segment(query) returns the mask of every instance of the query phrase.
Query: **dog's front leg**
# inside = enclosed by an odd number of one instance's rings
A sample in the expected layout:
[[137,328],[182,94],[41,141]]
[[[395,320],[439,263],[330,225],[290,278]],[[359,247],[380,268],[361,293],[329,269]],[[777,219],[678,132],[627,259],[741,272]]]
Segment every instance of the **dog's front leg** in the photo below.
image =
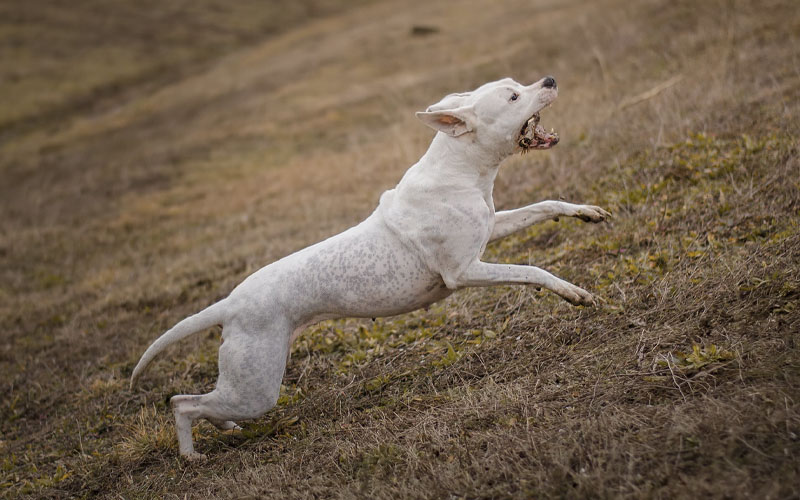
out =
[[611,217],[610,213],[600,207],[588,205],[579,205],[558,201],[544,201],[532,205],[512,210],[497,212],[495,216],[495,224],[490,241],[502,238],[536,223],[551,219],[556,219],[561,216],[567,216],[576,217],[586,222],[592,222],[596,223],[604,221]]
[[448,288],[454,288],[519,284],[528,284],[546,288],[552,291],[574,305],[594,305],[594,298],[590,293],[537,267],[520,265],[495,264],[476,261],[467,268],[452,284],[448,282]]

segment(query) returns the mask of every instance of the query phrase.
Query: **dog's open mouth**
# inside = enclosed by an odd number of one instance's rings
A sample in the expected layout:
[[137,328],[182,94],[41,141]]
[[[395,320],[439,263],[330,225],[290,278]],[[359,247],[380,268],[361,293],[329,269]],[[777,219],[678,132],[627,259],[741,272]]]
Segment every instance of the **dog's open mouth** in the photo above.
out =
[[545,131],[543,127],[539,125],[540,117],[538,111],[524,124],[520,132],[518,144],[523,153],[533,149],[548,149],[556,145],[559,141],[558,134],[551,129],[549,133]]

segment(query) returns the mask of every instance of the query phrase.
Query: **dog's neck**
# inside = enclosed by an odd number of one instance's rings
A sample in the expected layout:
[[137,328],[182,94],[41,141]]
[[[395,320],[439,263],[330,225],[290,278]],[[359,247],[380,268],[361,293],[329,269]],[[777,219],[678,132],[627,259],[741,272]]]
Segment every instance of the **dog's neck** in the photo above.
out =
[[420,167],[425,170],[428,175],[443,185],[456,185],[460,187],[475,187],[490,196],[500,164],[506,156],[495,152],[487,151],[475,142],[466,137],[460,138],[453,138],[439,131],[434,138],[429,148],[419,161]]

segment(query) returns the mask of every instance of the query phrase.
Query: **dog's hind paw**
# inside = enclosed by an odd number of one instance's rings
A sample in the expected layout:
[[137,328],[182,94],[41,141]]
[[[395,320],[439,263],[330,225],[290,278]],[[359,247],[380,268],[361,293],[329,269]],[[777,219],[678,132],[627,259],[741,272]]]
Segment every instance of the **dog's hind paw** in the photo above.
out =
[[235,423],[236,422],[230,421],[220,420],[209,418],[207,420],[220,430],[223,431],[238,431],[242,428]]
[[203,462],[207,460],[207,455],[193,451],[186,454],[181,455],[186,461],[191,462]]

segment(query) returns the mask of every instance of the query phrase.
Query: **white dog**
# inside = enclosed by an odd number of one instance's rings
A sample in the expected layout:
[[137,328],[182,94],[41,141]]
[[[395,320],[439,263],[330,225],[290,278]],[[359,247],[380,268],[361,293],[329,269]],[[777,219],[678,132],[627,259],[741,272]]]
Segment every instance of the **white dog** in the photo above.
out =
[[611,214],[598,207],[549,200],[514,210],[495,213],[492,191],[500,163],[514,152],[550,148],[558,142],[558,136],[539,127],[539,111],[553,102],[558,93],[555,79],[548,77],[526,87],[509,78],[483,85],[475,91],[450,95],[416,116],[438,132],[424,156],[408,170],[396,188],[384,193],[376,210],[359,225],[262,268],[236,287],[227,298],[178,323],[149,346],[132,373],[131,388],[157,353],[178,340],[217,324],[223,325],[223,342],[219,351],[219,376],[215,390],[205,395],[177,395],[171,398],[181,455],[189,459],[206,458],[193,450],[191,427],[194,419],[205,418],[221,429],[237,429],[234,420],[259,418],[276,404],[292,340],[308,325],[331,318],[392,316],[425,307],[464,287],[511,284],[528,284],[549,289],[575,305],[592,305],[593,297],[588,292],[536,267],[481,262],[487,243],[544,220],[570,215],[592,223],[605,220]]

